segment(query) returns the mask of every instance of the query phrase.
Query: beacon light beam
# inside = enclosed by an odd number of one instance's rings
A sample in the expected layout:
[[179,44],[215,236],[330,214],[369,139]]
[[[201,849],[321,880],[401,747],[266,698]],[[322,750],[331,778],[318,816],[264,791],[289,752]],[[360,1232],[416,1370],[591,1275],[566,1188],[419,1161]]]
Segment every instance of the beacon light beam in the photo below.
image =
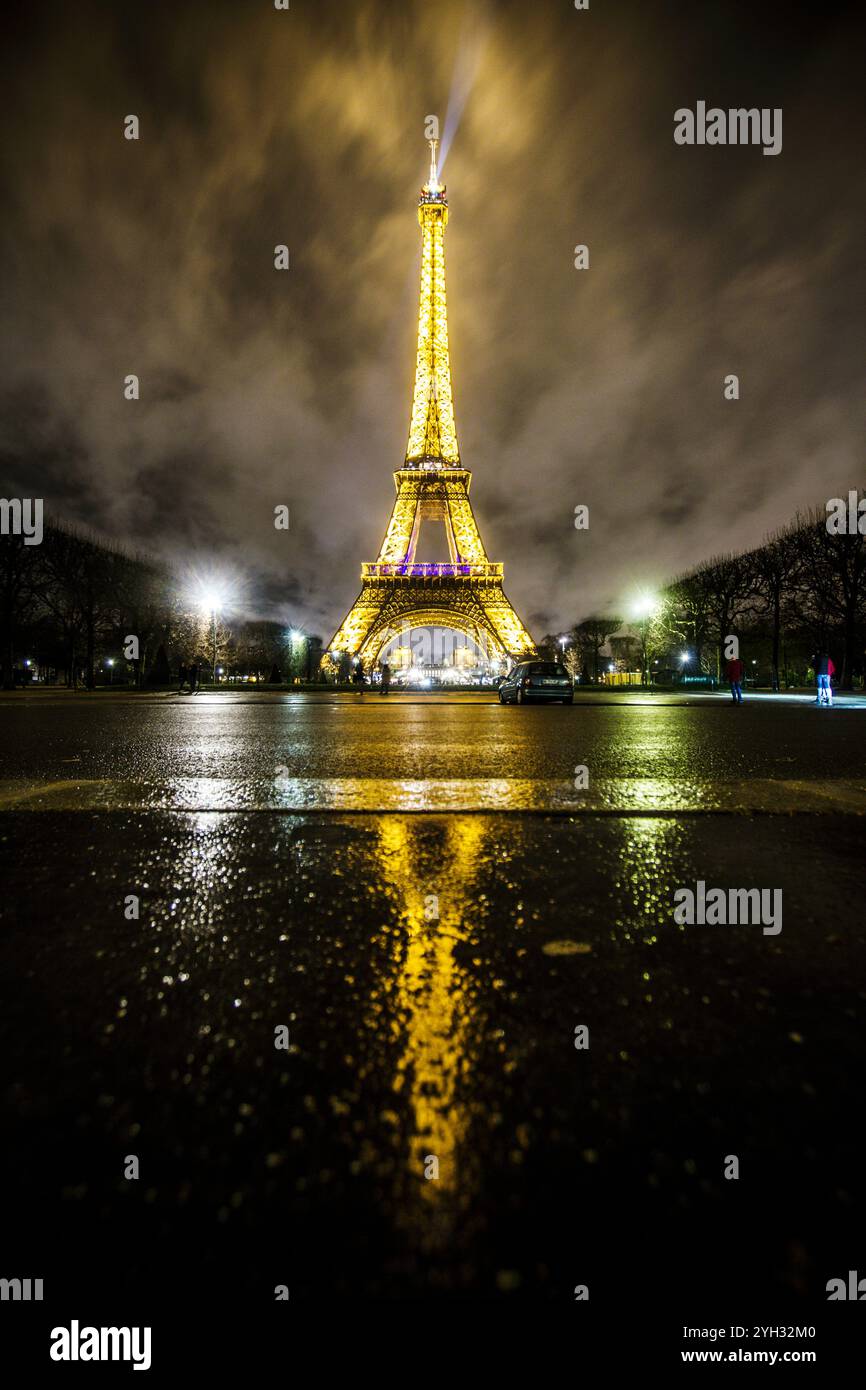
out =
[[442,139],[439,167],[440,177],[475,81],[490,26],[488,5],[467,7],[464,15],[453,72]]

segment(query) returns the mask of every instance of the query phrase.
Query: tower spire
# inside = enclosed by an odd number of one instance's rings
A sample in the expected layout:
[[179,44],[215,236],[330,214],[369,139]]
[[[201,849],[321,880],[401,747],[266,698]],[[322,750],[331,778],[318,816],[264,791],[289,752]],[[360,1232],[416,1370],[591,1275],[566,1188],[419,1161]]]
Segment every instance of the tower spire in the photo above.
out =
[[431,153],[431,163],[427,186],[431,191],[439,189],[436,154],[438,145],[438,139],[431,138],[429,142]]
[[445,186],[439,180],[436,160],[438,140],[430,139],[431,159],[428,181],[422,188],[417,211],[422,234],[421,277],[415,382],[405,466],[430,470],[461,466],[454,417],[448,341],[444,243],[444,231],[449,219]]

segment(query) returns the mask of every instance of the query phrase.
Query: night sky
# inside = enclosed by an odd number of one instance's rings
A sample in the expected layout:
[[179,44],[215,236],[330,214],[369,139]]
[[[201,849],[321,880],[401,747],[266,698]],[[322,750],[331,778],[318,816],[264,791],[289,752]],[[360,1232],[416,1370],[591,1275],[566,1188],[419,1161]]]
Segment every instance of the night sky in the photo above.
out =
[[[583,14],[567,0],[493,4],[292,0],[288,13],[263,0],[53,2],[3,5],[2,496],[43,496],[47,512],[154,555],[235,572],[247,611],[300,623],[328,638],[356,595],[361,560],[375,560],[394,497],[392,474],[405,454],[413,374],[420,236],[415,207],[427,166],[423,119],[463,107],[444,166],[451,213],[446,245],[456,418],[463,462],[473,470],[472,500],[490,559],[506,562],[506,592],[538,638],[604,608],[627,609],[629,595],[719,551],[749,547],[801,509],[863,484],[864,217],[862,4],[592,2]],[[783,152],[766,158],[757,147],[677,147],[673,111],[697,104],[783,108]],[[141,376],[142,400],[123,400],[125,374]],[[290,505],[291,531],[274,531],[273,508]],[[590,245],[590,270],[573,269],[574,244]],[[722,398],[726,374],[740,375],[740,401]],[[590,505],[590,532],[573,529],[577,503]],[[275,244],[290,246],[291,270],[274,270]],[[140,116],[140,141],[122,138],[126,114]]]

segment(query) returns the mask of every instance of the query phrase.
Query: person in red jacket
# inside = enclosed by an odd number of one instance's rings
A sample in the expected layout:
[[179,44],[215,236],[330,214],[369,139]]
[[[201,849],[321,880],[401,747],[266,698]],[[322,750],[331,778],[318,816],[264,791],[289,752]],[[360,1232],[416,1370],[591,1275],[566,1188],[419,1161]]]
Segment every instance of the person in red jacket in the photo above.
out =
[[835,665],[827,652],[819,650],[812,658],[813,665],[816,675],[817,694],[816,699],[817,704],[825,703],[831,706],[833,702],[832,677],[835,672]]
[[743,700],[742,691],[742,684],[744,676],[744,663],[740,657],[728,659],[726,666],[726,673],[730,686],[733,704],[741,704]]

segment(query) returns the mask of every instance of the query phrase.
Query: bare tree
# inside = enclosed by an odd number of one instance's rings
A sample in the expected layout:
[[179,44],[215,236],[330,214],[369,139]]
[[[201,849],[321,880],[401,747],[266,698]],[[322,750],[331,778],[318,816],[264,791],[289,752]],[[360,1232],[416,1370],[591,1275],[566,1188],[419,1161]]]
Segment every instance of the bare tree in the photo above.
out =
[[783,615],[786,604],[796,592],[797,583],[803,569],[802,529],[795,523],[769,537],[763,546],[746,557],[750,562],[758,582],[758,596],[770,620],[772,649],[771,653],[772,687],[777,692],[780,688],[779,673]]
[[699,588],[703,590],[705,604],[716,645],[716,677],[721,677],[725,641],[735,628],[741,625],[753,611],[758,592],[758,583],[751,557],[743,555],[721,555],[696,568],[693,577]]
[[12,689],[14,685],[16,642],[19,631],[35,610],[38,585],[39,547],[27,545],[23,536],[11,534],[3,537],[0,543],[0,644],[3,689]]
[[687,573],[676,578],[665,590],[666,599],[664,616],[669,635],[675,640],[694,650],[697,671],[702,671],[704,664],[704,651],[709,641],[711,628],[711,593],[703,579],[694,573]]
[[574,627],[571,634],[575,647],[581,656],[583,665],[591,666],[594,680],[599,680],[599,659],[601,651],[608,639],[622,627],[623,621],[621,617],[610,617],[596,616],[585,619]]
[[864,621],[866,617],[866,537],[859,532],[835,534],[828,532],[825,513],[816,511],[806,515],[802,533],[804,569],[818,604],[829,616],[840,632],[843,650],[840,684],[843,689],[853,689],[854,673],[862,668]]

